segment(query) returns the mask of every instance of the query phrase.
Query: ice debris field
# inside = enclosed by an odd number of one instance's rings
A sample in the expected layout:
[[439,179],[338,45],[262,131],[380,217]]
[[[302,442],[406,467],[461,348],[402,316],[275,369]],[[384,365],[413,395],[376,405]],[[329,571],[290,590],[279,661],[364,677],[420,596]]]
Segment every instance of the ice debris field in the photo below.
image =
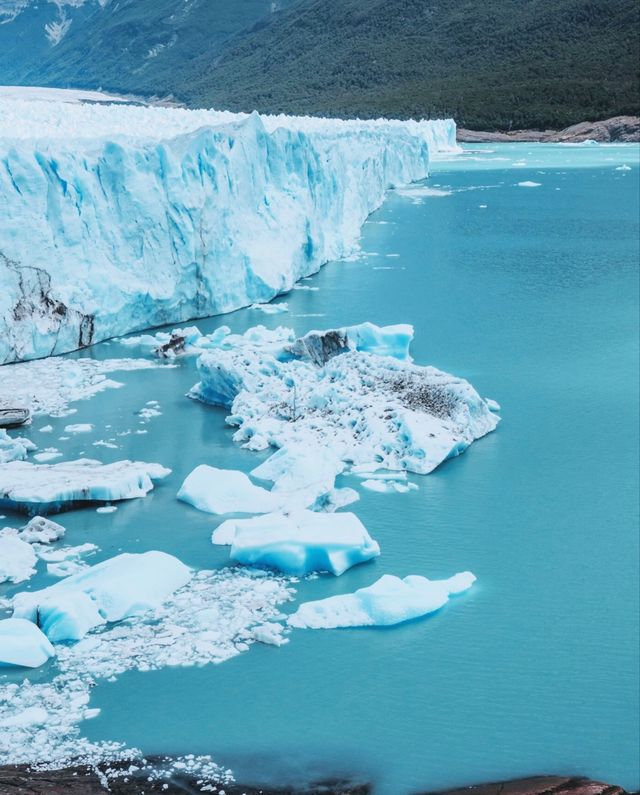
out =
[[[0,646],[0,668],[24,673],[23,682],[0,676],[0,759],[9,764],[34,763],[51,767],[139,760],[141,753],[118,742],[89,742],[79,725],[100,712],[90,706],[90,688],[125,672],[224,662],[260,643],[282,647],[301,629],[387,626],[428,616],[471,587],[476,577],[466,570],[442,581],[384,573],[384,550],[352,509],[362,489],[397,495],[419,487],[406,473],[425,475],[498,426],[498,403],[481,397],[468,381],[411,360],[412,326],[366,323],[297,335],[293,328],[256,326],[239,335],[222,325],[208,335],[193,326],[120,339],[135,359],[46,358],[122,334],[249,306],[267,314],[286,311],[286,305],[266,303],[330,260],[354,254],[362,224],[391,188],[401,188],[427,175],[430,155],[456,151],[454,122],[343,121],[139,107],[72,104],[0,93],[0,278],[0,363],[0,404],[17,403],[30,407],[33,425],[26,430],[0,431],[0,508],[11,514],[11,524],[0,531]],[[77,437],[104,454],[117,449],[122,435],[147,433],[146,424],[161,421],[162,403],[152,399],[136,410],[136,428],[97,428],[96,423],[65,419],[55,446],[47,442],[57,420],[77,413],[74,404],[124,385],[109,375],[183,366],[194,371],[190,399],[226,410],[234,441],[249,451],[270,451],[249,473],[196,461],[180,485],[163,463],[84,456],[67,460],[63,444]],[[120,501],[150,499],[155,489],[170,490],[185,511],[211,515],[211,543],[229,553],[227,563],[217,570],[191,566],[158,548],[106,556],[95,543],[65,544],[64,512],[90,505],[111,513]],[[353,566],[376,566],[369,586],[301,604],[297,593],[307,578],[347,576]],[[169,762],[197,772],[204,791],[230,781],[233,775],[207,756]],[[150,781],[160,773],[143,762],[136,765]],[[206,408],[209,422],[222,422],[220,413]],[[45,676],[30,681],[28,671],[41,667]],[[33,588],[29,580],[46,576],[46,586]]]

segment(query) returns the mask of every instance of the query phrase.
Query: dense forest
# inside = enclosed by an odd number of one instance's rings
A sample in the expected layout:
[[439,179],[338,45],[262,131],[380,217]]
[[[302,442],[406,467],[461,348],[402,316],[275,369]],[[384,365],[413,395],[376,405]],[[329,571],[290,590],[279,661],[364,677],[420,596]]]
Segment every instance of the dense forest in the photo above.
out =
[[192,103],[246,110],[356,116],[430,117],[452,115],[460,125],[480,129],[507,129],[523,127],[563,127],[577,121],[638,113],[639,46],[638,33],[640,4],[633,0],[385,0],[302,0],[241,40],[214,63],[202,59],[188,84],[179,87],[177,93]]

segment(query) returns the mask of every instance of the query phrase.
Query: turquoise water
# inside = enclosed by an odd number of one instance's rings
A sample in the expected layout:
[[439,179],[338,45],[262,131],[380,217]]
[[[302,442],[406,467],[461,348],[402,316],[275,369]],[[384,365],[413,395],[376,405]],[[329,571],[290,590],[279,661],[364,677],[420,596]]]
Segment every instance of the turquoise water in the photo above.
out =
[[[300,585],[300,601],[356,589],[387,573],[439,577],[470,568],[479,578],[474,590],[431,618],[391,629],[297,631],[283,648],[259,646],[220,666],[126,674],[93,690],[91,703],[103,712],[82,728],[91,739],[117,739],[151,753],[210,753],[246,783],[294,781],[354,772],[375,781],[377,795],[407,795],[423,790],[540,773],[584,774],[634,789],[640,785],[638,761],[638,148],[501,145],[478,147],[454,161],[437,163],[428,184],[448,194],[414,199],[393,194],[364,227],[361,259],[329,265],[307,283],[320,289],[288,294],[289,314],[268,316],[251,309],[197,323],[206,332],[224,322],[237,332],[256,324],[293,326],[298,332],[370,320],[378,324],[409,322],[415,326],[414,358],[468,378],[482,394],[500,401],[504,420],[497,431],[427,477],[413,477],[420,490],[402,496],[364,492],[353,508],[382,547],[382,557],[334,579],[325,577]],[[250,470],[261,458],[234,445],[222,411],[187,400],[183,395],[197,379],[193,358],[172,369],[116,374],[126,387],[77,404],[78,414],[53,423],[57,431],[69,422],[95,422],[96,433],[57,444],[70,457],[83,451],[107,461],[127,457],[161,462],[175,473],[146,499],[123,504],[114,515],[85,510],[64,514],[68,543],[97,542],[103,558],[122,550],[163,549],[198,567],[224,566],[229,552],[208,542],[217,520],[174,500],[181,479],[199,463]],[[121,430],[137,427],[135,413],[149,399],[160,400],[163,416],[149,422],[147,436],[125,436],[118,451],[90,447],[108,423]],[[114,341],[78,355],[105,358],[132,354]],[[541,183],[535,188],[518,187],[521,180]]]

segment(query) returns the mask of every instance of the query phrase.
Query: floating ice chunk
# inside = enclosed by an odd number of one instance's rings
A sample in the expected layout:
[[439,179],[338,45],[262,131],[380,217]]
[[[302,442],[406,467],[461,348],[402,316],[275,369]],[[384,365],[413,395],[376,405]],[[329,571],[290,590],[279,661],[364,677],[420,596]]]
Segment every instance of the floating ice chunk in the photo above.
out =
[[65,432],[74,434],[85,433],[92,431],[94,426],[88,423],[83,423],[79,424],[72,424],[65,426],[64,430]]
[[253,484],[245,473],[235,470],[220,469],[206,465],[199,465],[188,475],[178,493],[179,499],[192,505],[199,510],[215,514],[236,513],[264,513],[275,510],[279,506],[281,501],[267,490]]
[[615,168],[616,171],[630,171],[632,170],[631,167],[626,164],[624,164]]
[[0,537],[0,583],[8,581],[18,583],[27,580],[34,574],[37,561],[36,555],[30,544],[19,538],[16,534],[3,533]]
[[537,187],[541,186],[541,183],[536,182],[532,181],[523,181],[516,184],[521,187],[528,187],[530,188]]
[[399,189],[396,189],[395,193],[400,196],[413,199],[413,204],[420,204],[422,199],[432,197],[444,197],[452,195],[452,191],[429,187],[429,186],[424,185],[422,186],[418,186]]
[[51,433],[53,430],[53,426],[49,425],[45,425],[40,428],[39,431],[43,433]]
[[[33,668],[41,666],[51,657],[55,655],[55,651],[49,640],[35,624],[28,620],[17,618],[0,619],[0,666],[16,666]],[[23,714],[23,718],[33,722],[30,716]],[[0,719],[0,727],[6,725]]]
[[289,311],[288,303],[284,302],[278,303],[253,303],[250,308],[254,310],[257,310],[270,315],[284,313]]
[[112,513],[117,511],[117,506],[109,505],[105,505],[107,506],[101,506],[96,509],[96,512],[102,514],[107,514]]
[[362,486],[369,490],[380,493],[405,493],[419,489],[417,485],[413,483],[405,483],[392,479],[387,479],[371,478],[362,482]]
[[497,412],[501,410],[501,408],[500,404],[496,401],[492,399],[487,398],[485,401],[490,411]]
[[288,638],[284,636],[285,629],[284,625],[274,622],[261,624],[251,629],[251,636],[257,641],[266,644],[280,646],[288,643]]
[[471,572],[462,572],[446,580],[432,581],[422,576],[412,575],[403,579],[390,575],[384,575],[372,585],[349,594],[335,596],[320,600],[303,603],[287,622],[291,627],[306,628],[327,628],[392,625],[413,619],[435,611],[444,606],[451,595],[458,594],[470,588],[476,578]]
[[40,591],[19,593],[14,598],[14,617],[25,618],[38,624],[52,642],[80,639],[91,629],[107,622],[118,621],[159,607],[166,598],[191,579],[191,571],[175,557],[159,551],[151,551],[140,554],[122,554],[98,564]]
[[154,482],[165,478],[172,471],[157,464],[124,460],[108,464],[88,459],[80,459],[75,461],[52,464],[33,464],[25,462],[12,462],[0,466],[0,505],[7,505],[19,510],[32,511],[36,509],[44,512],[62,509],[78,502],[95,502],[130,499],[144,496],[153,488]]
[[[244,343],[239,348],[221,349],[204,353],[197,362],[201,381],[191,391],[190,396],[207,402],[232,408],[227,423],[239,427],[233,438],[249,449],[262,450],[268,446],[312,450],[317,458],[324,447],[345,461],[356,464],[375,461],[386,469],[428,473],[445,460],[461,453],[475,440],[495,429],[499,420],[469,383],[431,367],[422,367],[403,360],[351,348],[348,329],[313,333],[289,346],[280,357]],[[390,340],[366,340],[365,347],[395,349],[396,355],[404,355],[411,327],[402,327],[406,331]]]
[[42,516],[34,516],[20,532],[19,537],[24,541],[29,543],[50,544],[61,539],[65,533],[65,528],[61,525],[49,519]]
[[18,437],[13,438],[9,436],[6,430],[0,428],[0,464],[6,463],[11,461],[22,460],[26,458],[28,453],[37,449],[36,445],[26,438]]
[[413,327],[407,324],[379,327],[369,322],[342,328],[323,331],[310,331],[303,337],[298,339],[290,349],[296,357],[309,359],[319,367],[335,356],[350,350],[367,352],[381,356],[390,356],[403,361],[410,360],[409,348],[413,335]]
[[242,564],[275,568],[289,575],[300,576],[316,571],[330,572],[338,576],[351,567],[380,555],[379,545],[370,536],[358,517],[351,513],[325,514],[302,510],[287,514],[275,513],[243,520],[229,520],[216,529],[212,536],[212,542],[231,544],[230,558]]
[[34,460],[40,463],[45,463],[49,461],[54,460],[57,458],[62,457],[62,453],[58,449],[54,448],[46,448],[43,452],[38,453],[33,456]]
[[38,557],[47,563],[47,572],[51,575],[57,577],[66,577],[75,574],[88,568],[88,565],[82,558],[86,555],[94,553],[99,548],[94,544],[86,543],[81,545],[69,547],[64,547],[53,550],[38,550]]

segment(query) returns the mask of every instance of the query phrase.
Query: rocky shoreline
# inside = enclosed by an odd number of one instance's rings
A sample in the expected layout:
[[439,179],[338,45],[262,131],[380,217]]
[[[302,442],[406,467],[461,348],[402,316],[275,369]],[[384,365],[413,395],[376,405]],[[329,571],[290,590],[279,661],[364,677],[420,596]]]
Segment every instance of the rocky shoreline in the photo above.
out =
[[477,131],[458,128],[457,133],[458,143],[532,142],[545,143],[578,143],[590,140],[602,143],[621,143],[640,142],[640,117],[634,116],[618,116],[607,120],[592,122],[587,121],[576,124],[562,130],[518,130],[506,132],[497,132]]
[[[151,795],[156,792],[165,795],[194,795],[202,790],[197,782],[186,777],[151,781],[142,778],[110,779],[108,784],[99,769],[84,767],[69,768],[57,771],[37,771],[24,766],[0,766],[0,795],[103,795],[106,791],[114,795]],[[422,795],[632,795],[620,787],[582,777],[540,776],[502,782],[488,783]],[[370,784],[344,781],[326,781],[300,788],[264,788],[234,784],[218,785],[217,789],[207,789],[217,795],[374,795]]]

